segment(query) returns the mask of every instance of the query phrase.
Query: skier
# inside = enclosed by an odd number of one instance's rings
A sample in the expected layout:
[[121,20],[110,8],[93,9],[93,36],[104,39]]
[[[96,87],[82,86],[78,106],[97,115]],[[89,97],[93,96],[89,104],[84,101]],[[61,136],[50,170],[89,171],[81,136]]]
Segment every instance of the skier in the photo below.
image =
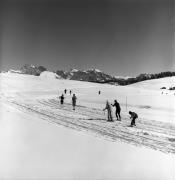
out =
[[99,96],[101,93],[100,89],[98,92]]
[[106,107],[102,110],[104,111],[107,110],[108,116],[108,121],[113,121],[112,113],[112,109],[110,104],[107,99],[106,103]]
[[64,91],[65,95],[67,91],[67,90],[66,88]]
[[117,120],[121,121],[120,110],[121,112],[120,104],[116,101],[118,100],[114,100],[114,104],[110,104],[114,107],[115,105],[116,109],[116,116]]
[[73,110],[75,110],[76,102],[77,98],[74,93],[72,97],[72,102]]
[[129,111],[130,116],[131,114],[130,120],[131,118],[131,127],[136,126],[135,121],[136,117],[137,119],[138,117],[137,113]]
[[70,94],[71,96],[72,92],[70,89]]
[[63,104],[64,102],[64,97],[63,93],[60,97],[60,103]]

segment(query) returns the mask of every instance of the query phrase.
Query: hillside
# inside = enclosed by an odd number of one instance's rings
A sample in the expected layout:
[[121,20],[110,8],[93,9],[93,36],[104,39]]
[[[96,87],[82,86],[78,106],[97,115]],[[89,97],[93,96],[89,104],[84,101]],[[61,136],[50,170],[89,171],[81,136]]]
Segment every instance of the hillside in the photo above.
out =
[[[0,176],[4,179],[37,179],[53,179],[72,178],[72,173],[75,177],[86,178],[88,173],[90,179],[101,179],[105,177],[108,179],[142,179],[143,175],[149,179],[173,179],[174,175],[175,158],[174,156],[175,150],[175,96],[170,93],[162,95],[160,86],[167,84],[167,87],[174,84],[173,78],[164,78],[156,80],[151,80],[142,82],[127,86],[114,86],[106,84],[93,83],[80,81],[59,79],[36,76],[14,73],[1,73],[0,76],[1,87],[0,92],[0,114],[1,118],[0,133]],[[120,102],[122,110],[122,122],[115,121],[111,123],[106,121],[106,114],[102,110],[105,106],[106,98],[112,103],[115,98]],[[65,94],[65,103],[62,107],[59,102],[59,97],[63,92],[65,88],[76,94],[78,99],[76,110],[72,110],[70,94]],[[128,114],[129,109],[138,113],[139,118],[136,122],[137,126],[134,128],[128,127],[130,120]],[[101,95],[97,95],[99,90],[101,90]],[[126,168],[131,170],[126,174]],[[105,171],[105,175],[100,173]]]
[[173,87],[175,87],[175,76],[171,77],[168,77],[157,79],[148,80],[140,82],[137,83],[132,85],[134,87],[141,87],[139,88],[154,90],[166,92],[166,93],[170,94],[174,92],[175,94],[175,91],[173,91],[169,90]]
[[[170,77],[152,80],[145,81],[133,84],[126,86],[114,86],[106,84],[102,84],[79,81],[50,78],[34,76],[30,76],[18,74],[10,73],[1,73],[1,92],[6,96],[22,98],[22,99],[27,98],[30,93],[30,98],[41,98],[46,96],[50,98],[57,97],[62,94],[65,88],[77,94],[80,104],[87,106],[90,106],[103,108],[105,104],[106,99],[110,100],[112,103],[115,98],[120,102],[123,110],[129,109],[139,112],[143,118],[145,118],[173,122],[175,121],[173,120],[175,109],[175,97],[174,92],[167,89],[160,89],[164,86],[168,88],[174,86],[175,86],[175,77]],[[97,95],[99,90],[101,90],[101,96]]]

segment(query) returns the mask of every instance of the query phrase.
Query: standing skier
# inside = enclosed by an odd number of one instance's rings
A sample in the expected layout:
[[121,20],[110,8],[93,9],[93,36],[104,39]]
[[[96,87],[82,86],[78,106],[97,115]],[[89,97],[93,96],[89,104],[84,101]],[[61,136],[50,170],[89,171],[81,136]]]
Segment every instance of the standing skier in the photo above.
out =
[[114,104],[110,104],[114,107],[115,105],[116,109],[116,116],[117,120],[121,121],[120,110],[121,112],[120,104],[116,101],[118,100],[114,100]]
[[63,93],[60,97],[60,103],[63,104],[64,102],[64,97]]
[[72,92],[70,89],[70,94],[71,96]]
[[106,103],[106,107],[103,109],[104,110],[102,111],[107,110],[108,117],[108,121],[113,121],[112,113],[112,109],[110,104],[107,99]]
[[76,102],[77,98],[74,93],[72,97],[72,102],[73,110],[75,110]]
[[129,111],[130,116],[131,114],[130,120],[131,118],[131,124],[132,128],[134,126],[136,126],[135,121],[136,118],[138,118],[138,115],[134,112]]
[[64,91],[65,95],[67,91],[67,90],[66,88]]

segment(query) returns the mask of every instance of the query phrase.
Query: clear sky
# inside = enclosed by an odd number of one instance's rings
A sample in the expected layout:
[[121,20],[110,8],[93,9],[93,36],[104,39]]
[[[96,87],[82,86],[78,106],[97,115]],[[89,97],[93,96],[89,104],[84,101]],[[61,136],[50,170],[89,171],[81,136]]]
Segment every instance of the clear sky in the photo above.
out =
[[107,73],[114,75],[134,76],[143,73],[155,73],[163,71],[175,71],[175,63],[174,52],[175,48],[174,37],[174,25],[175,21],[174,14],[174,0],[5,0],[0,2],[0,70],[6,70],[10,68],[18,69],[25,64],[43,65],[51,70],[75,68],[82,69],[95,68],[100,69]]

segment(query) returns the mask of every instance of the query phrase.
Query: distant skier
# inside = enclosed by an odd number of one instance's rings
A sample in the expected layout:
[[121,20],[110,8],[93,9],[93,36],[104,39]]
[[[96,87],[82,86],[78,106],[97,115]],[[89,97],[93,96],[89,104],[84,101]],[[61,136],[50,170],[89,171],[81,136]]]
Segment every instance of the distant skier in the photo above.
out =
[[101,93],[100,89],[98,92],[99,96]]
[[65,95],[67,93],[67,89],[65,89],[64,91]]
[[112,109],[110,104],[107,99],[106,103],[106,107],[102,110],[104,111],[107,110],[108,120],[109,121],[113,121],[112,113]]
[[64,97],[63,93],[60,97],[60,103],[63,104],[64,102]]
[[70,89],[70,94],[71,96],[72,92]]
[[117,120],[121,121],[120,110],[121,112],[120,104],[116,101],[118,100],[114,100],[114,104],[110,104],[114,107],[115,105],[116,109],[116,116]]
[[73,110],[75,110],[76,102],[77,98],[74,93],[72,97],[72,102]]
[[137,113],[129,111],[130,116],[131,114],[130,120],[131,118],[131,124],[132,128],[134,126],[136,126],[135,121],[135,119],[139,118],[138,117]]

